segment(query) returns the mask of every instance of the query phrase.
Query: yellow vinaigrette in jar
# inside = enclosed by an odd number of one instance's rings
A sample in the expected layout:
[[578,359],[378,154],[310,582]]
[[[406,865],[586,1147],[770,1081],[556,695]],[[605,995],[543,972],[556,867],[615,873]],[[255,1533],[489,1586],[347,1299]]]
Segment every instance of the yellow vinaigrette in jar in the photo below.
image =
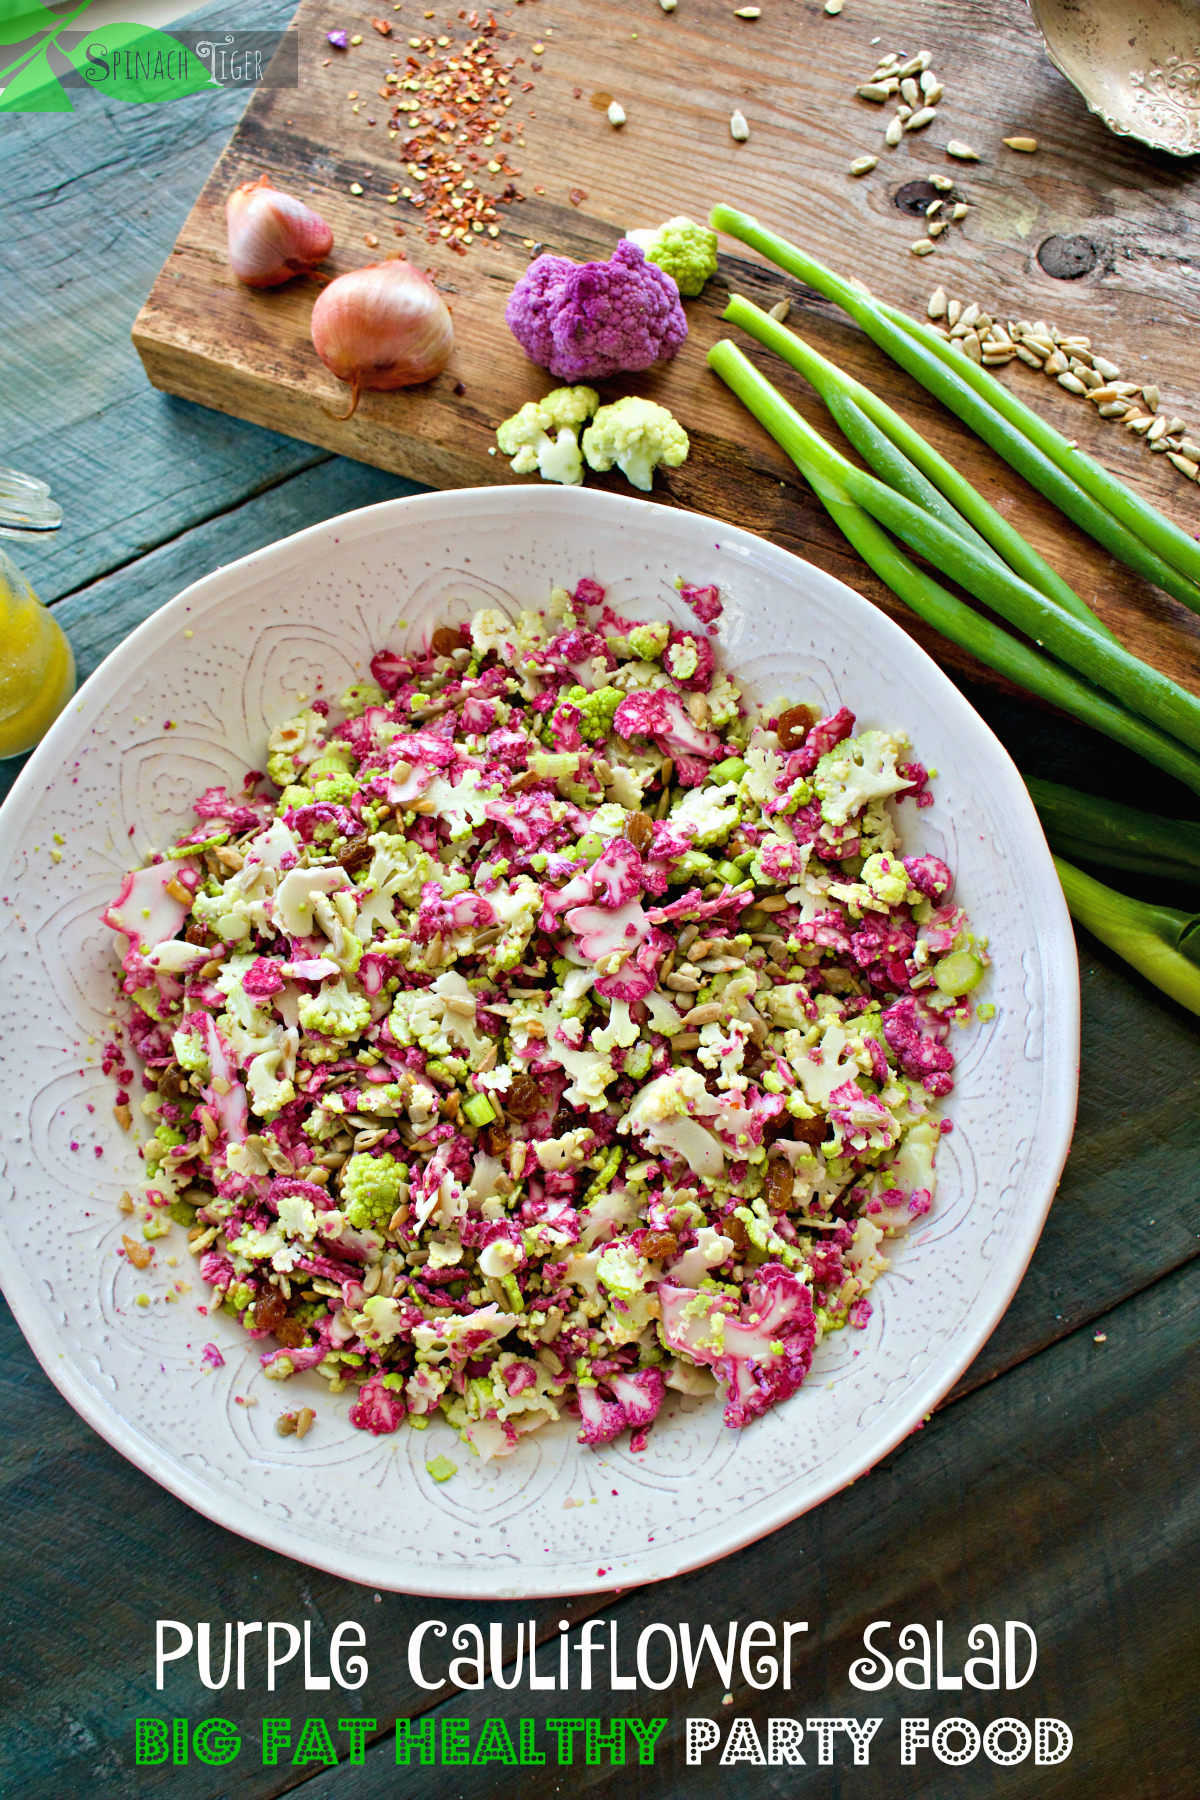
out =
[[13,561],[0,549],[0,759],[22,754],[37,744],[76,690],[75,665],[71,646],[55,619],[40,601]]

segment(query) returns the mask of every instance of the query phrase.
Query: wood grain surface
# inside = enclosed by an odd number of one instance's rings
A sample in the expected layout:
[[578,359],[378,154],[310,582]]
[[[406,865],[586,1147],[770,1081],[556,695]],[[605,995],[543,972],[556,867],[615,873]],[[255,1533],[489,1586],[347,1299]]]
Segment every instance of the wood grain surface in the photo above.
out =
[[[1160,384],[1166,407],[1186,418],[1197,402],[1191,340],[1197,307],[1188,237],[1199,215],[1190,166],[1111,136],[1049,63],[1024,7],[987,8],[974,0],[867,0],[833,19],[811,0],[770,0],[757,21],[738,21],[728,0],[688,0],[672,14],[599,0],[543,0],[497,10],[493,45],[511,75],[518,199],[498,208],[502,233],[457,256],[390,192],[410,182],[379,86],[392,57],[433,32],[459,46],[478,34],[447,5],[431,21],[404,4],[387,42],[345,5],[305,0],[299,9],[300,89],[260,89],[197,202],[133,329],[150,379],[167,391],[437,486],[518,480],[491,448],[496,424],[553,382],[529,364],[502,322],[505,297],[537,247],[579,259],[608,256],[623,230],[683,211],[702,218],[716,198],[738,203],[885,298],[920,313],[935,282],[1005,318],[1041,318],[1084,333],[1128,374]],[[736,521],[783,544],[870,594],[949,664],[988,682],[995,679],[919,625],[856,560],[786,458],[707,369],[704,352],[726,331],[719,317],[731,288],[767,304],[791,297],[791,326],[899,406],[1076,586],[1129,647],[1200,692],[1200,622],[1127,571],[1062,518],[818,297],[738,252],[688,309],[690,338],[669,365],[602,385],[605,399],[632,390],[660,399],[687,425],[693,450],[685,467],[657,479],[659,499]],[[455,311],[456,349],[449,369],[428,388],[366,398],[345,422],[343,391],[317,360],[308,335],[314,283],[257,293],[239,285],[228,267],[223,201],[232,187],[264,171],[318,208],[336,231],[330,273],[359,267],[398,249],[433,272]],[[1160,455],[1020,363],[1003,378],[1181,523],[1200,523],[1200,496]],[[933,124],[889,152],[881,141],[887,114],[852,92],[886,49],[930,48],[947,89]],[[908,250],[924,224],[897,201],[931,171],[948,172],[973,210],[921,261]],[[1055,280],[1049,240],[1069,237],[1091,265],[1079,279]],[[833,429],[805,383],[762,357],[812,422]],[[323,34],[337,24],[364,39],[344,54],[332,51]],[[615,94],[629,117],[617,132],[592,99]],[[1031,158],[1002,146],[1015,131],[1035,131],[1041,148]],[[864,149],[880,153],[878,169],[856,181],[847,166]],[[949,138],[970,141],[981,161],[967,165],[944,154]],[[734,104],[751,123],[746,144],[729,137]],[[620,475],[588,478],[621,489]]]

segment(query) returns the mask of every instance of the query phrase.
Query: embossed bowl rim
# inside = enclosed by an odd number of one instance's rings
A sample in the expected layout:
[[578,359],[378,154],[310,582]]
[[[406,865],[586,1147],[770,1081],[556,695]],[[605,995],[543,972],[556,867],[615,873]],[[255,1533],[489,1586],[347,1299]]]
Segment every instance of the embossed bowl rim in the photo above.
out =
[[[611,1590],[672,1577],[730,1554],[810,1510],[865,1472],[915,1429],[970,1364],[1006,1310],[1036,1245],[1070,1146],[1076,1108],[1079,1038],[1078,962],[1071,922],[1032,801],[1009,755],[966,699],[915,641],[855,591],[782,548],[724,521],[619,495],[548,486],[454,490],[394,500],[331,518],[236,561],[195,582],[136,628],[95,671],[31,757],[0,813],[0,879],[19,894],[21,878],[11,866],[53,779],[75,755],[123,682],[146,669],[148,651],[165,660],[178,650],[180,629],[273,570],[295,568],[297,548],[309,544],[324,560],[352,556],[355,543],[395,524],[396,529],[452,521],[469,528],[472,518],[550,515],[577,525],[581,567],[590,547],[630,527],[635,540],[652,523],[654,551],[667,544],[680,566],[694,573],[712,561],[714,546],[738,564],[790,591],[809,595],[833,616],[854,615],[869,631],[881,665],[890,664],[950,722],[963,756],[956,774],[995,797],[1028,859],[1026,888],[1038,921],[1034,948],[1045,980],[1041,1103],[1017,1227],[1006,1242],[1003,1277],[977,1294],[957,1341],[906,1378],[906,1399],[882,1431],[865,1427],[854,1453],[840,1455],[835,1468],[818,1466],[743,1513],[731,1513],[683,1549],[663,1543],[621,1555],[614,1568],[590,1573],[595,1551],[548,1568],[527,1562],[518,1580],[485,1562],[465,1561],[431,1575],[427,1565],[383,1566],[371,1548],[314,1546],[302,1528],[267,1515],[263,1507],[200,1477],[180,1455],[161,1451],[115,1401],[107,1404],[83,1374],[37,1291],[39,1269],[15,1260],[0,1268],[4,1293],[45,1372],[76,1411],[131,1463],[205,1516],[249,1539],[362,1585],[455,1598],[544,1597]],[[851,701],[870,712],[871,670],[865,666]]]

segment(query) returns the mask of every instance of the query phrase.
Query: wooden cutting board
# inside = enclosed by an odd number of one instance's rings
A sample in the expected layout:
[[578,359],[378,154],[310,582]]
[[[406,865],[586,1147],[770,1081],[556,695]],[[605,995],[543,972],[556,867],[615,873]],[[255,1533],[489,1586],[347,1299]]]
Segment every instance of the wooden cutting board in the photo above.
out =
[[[152,383],[167,391],[441,488],[521,480],[492,449],[496,424],[555,383],[526,359],[503,323],[504,301],[538,247],[578,259],[608,256],[622,232],[684,212],[701,219],[718,198],[739,205],[888,300],[921,314],[935,285],[1002,318],[1042,319],[1083,334],[1128,377],[1160,386],[1164,408],[1200,426],[1194,359],[1195,279],[1189,247],[1200,213],[1191,166],[1109,134],[1049,62],[1023,5],[984,8],[974,0],[848,0],[839,17],[810,0],[763,0],[758,20],[738,19],[731,0],[683,0],[668,14],[653,0],[531,0],[490,13],[379,0],[393,33],[386,39],[341,0],[301,0],[299,89],[257,88],[134,326],[134,339]],[[687,308],[691,335],[675,359],[649,373],[600,384],[604,399],[642,392],[670,407],[691,436],[688,463],[656,480],[657,499],[719,516],[764,534],[866,592],[949,664],[988,681],[996,680],[912,618],[855,558],[789,462],[705,366],[731,288],[767,306],[790,297],[790,325],[902,410],[1068,578],[1129,647],[1200,693],[1200,620],[1129,573],[1059,515],[820,298],[726,243],[719,273]],[[354,418],[339,421],[346,394],[317,360],[308,334],[314,282],[258,293],[238,284],[228,266],[223,202],[230,189],[262,172],[321,211],[336,235],[326,269],[336,274],[400,251],[432,273],[453,309],[457,345],[449,369],[427,388],[364,397]],[[500,230],[457,255],[394,190],[415,183],[401,160],[412,122],[393,136],[391,103],[379,94],[393,58],[451,57],[482,31],[508,76],[505,125],[516,197],[495,206]],[[1019,362],[1002,377],[1062,429],[1186,526],[1200,529],[1200,494],[1160,454]],[[889,151],[882,141],[886,112],[853,93],[886,52],[930,49],[946,90],[933,123]],[[930,172],[950,174],[971,210],[923,260],[914,256]],[[799,377],[753,350],[811,422],[838,437],[820,403]],[[458,147],[464,174],[500,196],[509,170],[495,177]],[[1033,133],[1040,147],[1032,157],[1004,148],[1003,137]],[[971,143],[981,160],[963,164],[944,153],[951,138]],[[881,156],[876,170],[856,180],[847,165],[868,150]],[[749,141],[734,143],[728,125],[735,105],[749,121]],[[339,53],[324,34],[339,27],[363,41]],[[609,95],[628,115],[619,131],[606,118]],[[617,473],[591,483],[629,492]]]

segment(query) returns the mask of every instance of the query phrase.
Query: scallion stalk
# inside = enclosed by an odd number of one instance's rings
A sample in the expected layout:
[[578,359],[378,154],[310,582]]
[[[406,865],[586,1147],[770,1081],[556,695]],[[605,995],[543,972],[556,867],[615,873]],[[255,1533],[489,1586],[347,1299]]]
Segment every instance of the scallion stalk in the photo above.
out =
[[1025,580],[1066,611],[1092,625],[1112,642],[1117,640],[1082,599],[950,462],[930,446],[918,431],[864,385],[824,357],[794,333],[740,295],[733,295],[722,318],[737,324],[803,374],[823,398],[843,432],[879,476],[919,504],[923,496],[904,468],[886,454],[889,445],[949,507],[949,514],[925,498],[926,508],[949,524],[960,521],[960,536],[973,532]]
[[912,548],[1057,657],[1193,750],[1200,750],[1200,699],[1081,621],[1059,610],[990,553],[983,553],[933,516],[873,476],[852,465],[789,407],[734,344],[724,341],[709,353],[709,363],[728,381],[732,370],[739,369],[749,392],[760,384],[786,412],[786,439],[779,440],[811,480],[815,468]]
[[1155,815],[1054,782],[1026,776],[1026,782],[1052,849],[1069,858],[1191,883],[1200,883],[1200,824]]
[[1200,916],[1130,898],[1111,889],[1056,855],[1054,861],[1072,917],[1158,988],[1192,1012],[1200,1015]]
[[1061,666],[973,610],[906,557],[877,522],[807,456],[807,438],[792,429],[797,424],[810,429],[735,346],[725,340],[709,352],[709,362],[800,468],[849,542],[886,585],[917,614],[941,634],[1025,690],[1057,706],[1172,775],[1200,794],[1200,758]]
[[[872,296],[738,210],[720,204],[710,213],[710,224],[760,251],[764,256],[841,306],[880,347],[953,411],[1035,487],[1121,561],[1189,607],[1200,613],[1200,586],[1121,521],[975,389],[955,367],[898,324]],[[1153,541],[1175,540],[1176,529],[1150,507],[1146,509],[1161,526]]]
[[[1200,543],[1068,440],[986,369],[965,357],[961,377],[1109,512],[1159,554],[1195,582],[1200,582]],[[884,303],[878,303],[885,316],[944,360],[951,356],[956,370],[961,360],[944,339],[927,325]]]

